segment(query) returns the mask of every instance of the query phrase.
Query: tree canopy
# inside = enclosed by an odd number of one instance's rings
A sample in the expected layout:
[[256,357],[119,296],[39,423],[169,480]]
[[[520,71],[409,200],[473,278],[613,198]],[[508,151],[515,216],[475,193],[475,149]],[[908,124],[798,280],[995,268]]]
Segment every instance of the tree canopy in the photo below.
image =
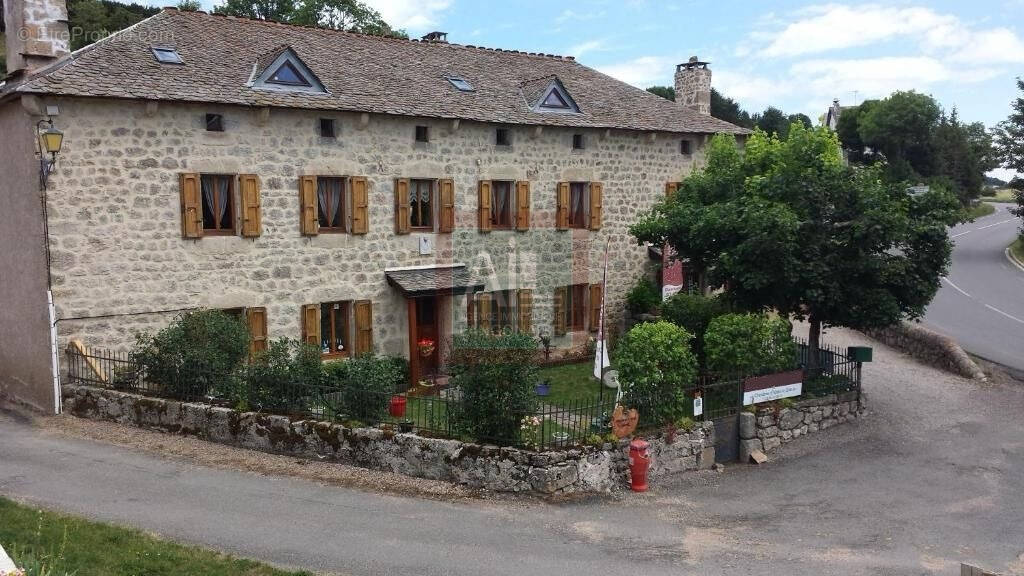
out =
[[837,132],[851,162],[866,164],[884,162],[886,178],[891,181],[923,181],[936,186],[945,186],[953,190],[964,206],[981,194],[985,181],[985,173],[996,166],[991,137],[981,123],[962,123],[955,108],[947,114],[930,95],[910,91],[894,93],[883,100],[869,100],[856,107],[844,109],[839,119]]
[[[1022,94],[1011,103],[1012,111],[1006,120],[998,124],[993,132],[997,159],[1003,167],[1013,170],[1020,174],[1024,174],[1024,79],[1017,78],[1017,86]],[[1010,187],[1014,189],[1018,206],[1013,212],[1018,216],[1024,218],[1024,179],[1017,177],[1010,182]],[[1024,223],[1021,227],[1021,237],[1024,237]]]
[[[750,128],[755,127],[750,115],[735,101],[712,88],[711,93],[711,116],[731,123],[735,125]],[[675,88],[668,86],[651,86],[645,90],[668,100],[675,101]]]
[[686,256],[710,288],[724,288],[726,298],[739,308],[752,311],[771,310],[811,322],[810,345],[816,350],[822,324],[858,328],[889,325],[903,318],[920,317],[939,287],[939,280],[948,267],[951,246],[945,227],[955,220],[959,204],[951,194],[938,187],[919,195],[910,195],[905,186],[884,180],[880,166],[850,166],[843,162],[837,136],[826,128],[808,129],[801,123],[792,123],[784,140],[756,129],[741,154],[733,137],[719,134],[710,143],[705,168],[688,176],[674,193],[637,222],[630,230],[640,243],[669,244],[678,254]]
[[357,0],[226,0],[226,2],[216,7],[215,12],[243,17],[270,20],[301,25],[313,26],[387,36],[406,37],[406,32],[391,27],[376,10]]

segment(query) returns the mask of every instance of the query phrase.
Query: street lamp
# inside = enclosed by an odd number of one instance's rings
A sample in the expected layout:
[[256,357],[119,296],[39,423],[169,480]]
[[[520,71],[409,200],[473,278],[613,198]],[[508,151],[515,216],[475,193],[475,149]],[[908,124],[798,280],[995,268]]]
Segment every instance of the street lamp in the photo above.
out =
[[[40,185],[42,190],[46,190],[46,183],[56,161],[56,158],[61,149],[63,138],[63,132],[53,126],[52,118],[38,121],[37,126],[38,139],[37,145],[40,161]],[[50,154],[50,158],[45,157],[47,153]],[[46,124],[45,130],[43,124]]]

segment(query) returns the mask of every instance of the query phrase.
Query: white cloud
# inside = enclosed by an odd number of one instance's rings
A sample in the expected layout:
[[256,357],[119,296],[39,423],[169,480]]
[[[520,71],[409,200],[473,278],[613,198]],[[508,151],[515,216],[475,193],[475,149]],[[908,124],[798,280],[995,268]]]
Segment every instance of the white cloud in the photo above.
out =
[[601,51],[606,50],[606,42],[602,40],[591,40],[573,46],[568,49],[567,54],[579,58],[589,52]]
[[640,88],[645,88],[655,85],[671,85],[674,72],[674,66],[678,63],[676,58],[660,56],[644,56],[627,61],[596,67],[599,71],[612,77]]
[[452,2],[451,0],[366,0],[366,4],[378,11],[387,23],[396,28],[402,28],[411,31],[426,31],[437,26],[440,21],[442,12],[449,8]]
[[957,62],[970,63],[1024,63],[1024,42],[1011,31],[1005,28],[999,28],[974,33],[969,42],[957,47],[955,51],[950,54],[950,60]]
[[579,13],[569,9],[565,9],[560,15],[555,18],[555,23],[563,23],[571,20],[584,21],[596,19],[604,16],[606,12],[600,11]]

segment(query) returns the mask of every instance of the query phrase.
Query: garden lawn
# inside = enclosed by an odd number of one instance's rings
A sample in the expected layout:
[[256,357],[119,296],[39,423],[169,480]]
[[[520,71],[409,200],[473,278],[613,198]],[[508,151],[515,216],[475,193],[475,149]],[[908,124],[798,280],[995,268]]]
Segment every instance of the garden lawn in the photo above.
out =
[[991,196],[983,196],[980,200],[999,202],[1014,202],[1014,191],[1009,188],[1003,188],[995,190],[995,194]]
[[18,504],[0,496],[0,543],[18,566],[26,569],[28,575],[65,576],[117,576],[129,574],[153,576],[171,575],[192,576],[225,576],[232,575],[261,576],[312,575],[307,572],[292,572],[280,570],[258,562],[241,559],[196,547],[180,545],[161,540],[137,530],[99,523]]
[[1019,262],[1024,263],[1024,237],[1018,237],[1018,239],[1008,247],[1013,255]]
[[[539,380],[550,380],[551,386],[549,396],[539,398],[545,404],[564,406],[577,403],[596,402],[600,395],[600,384],[597,379],[592,376],[593,362],[588,361],[578,363],[544,367],[539,370]],[[608,389],[605,396],[614,392]]]

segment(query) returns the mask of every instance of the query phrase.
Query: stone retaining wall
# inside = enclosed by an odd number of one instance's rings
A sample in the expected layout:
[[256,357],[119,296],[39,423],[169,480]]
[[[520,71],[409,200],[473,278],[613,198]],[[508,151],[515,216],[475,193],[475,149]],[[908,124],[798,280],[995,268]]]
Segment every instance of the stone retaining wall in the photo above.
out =
[[[111,421],[169,433],[193,436],[214,442],[272,453],[328,460],[424,478],[447,481],[479,489],[507,492],[533,492],[547,494],[602,492],[624,489],[628,486],[628,442],[539,453],[519,449],[477,445],[454,440],[431,438],[372,428],[350,429],[330,422],[290,419],[284,416],[235,411],[227,408],[147,397],[99,388],[80,386],[65,388],[64,410],[82,418]],[[714,466],[714,427],[709,422],[689,433],[679,432],[670,443],[663,437],[649,438],[653,459],[649,479],[656,480],[663,475],[708,468]]]
[[749,462],[751,451],[760,450],[766,454],[795,439],[862,416],[865,412],[865,405],[863,396],[858,400],[856,392],[837,395],[829,395],[797,402],[791,407],[776,410],[774,406],[768,405],[758,408],[756,412],[741,412],[740,417],[740,462],[744,463]]
[[931,330],[919,324],[907,322],[903,322],[886,328],[863,330],[865,334],[905,353],[925,363],[960,375],[967,378],[985,380],[986,376],[979,366],[974,362],[955,340]]

